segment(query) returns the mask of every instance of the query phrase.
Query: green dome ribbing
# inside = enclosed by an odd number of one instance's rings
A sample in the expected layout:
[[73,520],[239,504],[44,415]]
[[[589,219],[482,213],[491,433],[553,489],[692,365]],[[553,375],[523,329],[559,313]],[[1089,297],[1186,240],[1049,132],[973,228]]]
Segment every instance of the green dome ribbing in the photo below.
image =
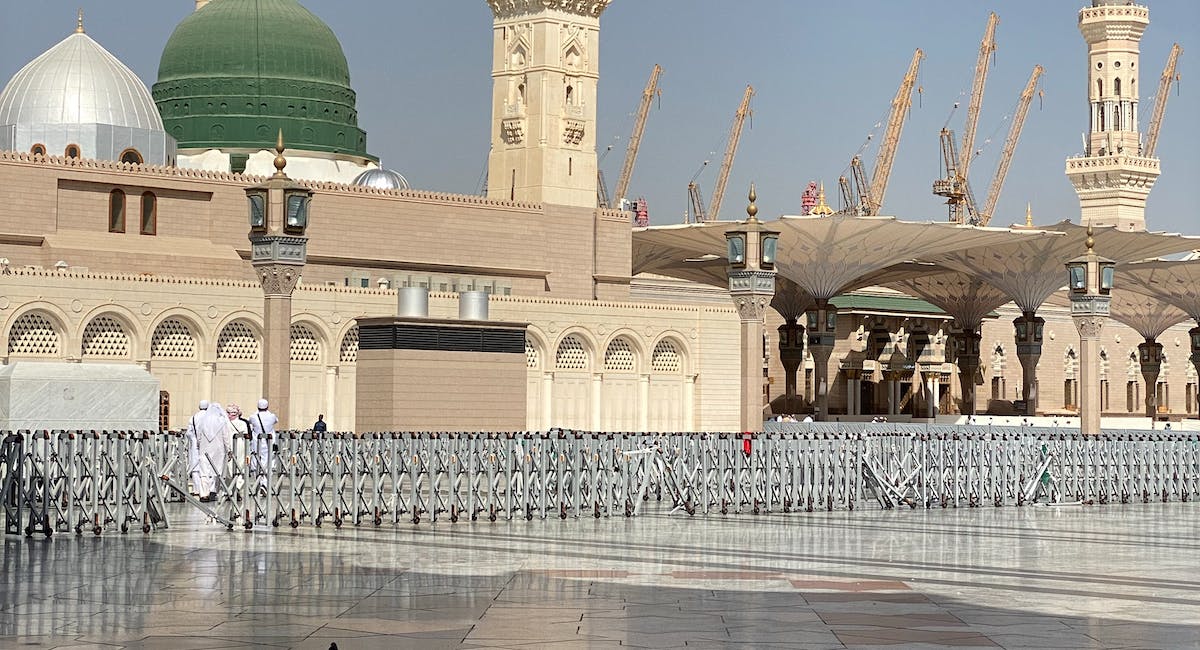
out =
[[364,131],[358,127],[355,100],[346,59],[337,37],[328,26],[295,0],[215,0],[187,17],[175,28],[161,56],[157,82],[152,92],[167,131],[177,140],[179,149],[272,149],[278,130],[282,128],[288,148],[367,157]]

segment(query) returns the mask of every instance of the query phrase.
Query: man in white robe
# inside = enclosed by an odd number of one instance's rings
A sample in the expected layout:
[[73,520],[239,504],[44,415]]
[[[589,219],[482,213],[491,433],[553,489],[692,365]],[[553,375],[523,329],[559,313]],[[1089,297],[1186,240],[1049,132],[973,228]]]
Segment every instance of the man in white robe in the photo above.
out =
[[227,415],[220,404],[212,403],[203,416],[197,419],[197,440],[200,459],[198,464],[200,501],[204,502],[215,501],[217,497],[218,477],[223,473],[226,456],[230,453],[230,444],[232,437],[229,431],[232,427]]
[[188,446],[188,462],[186,471],[190,481],[192,494],[199,494],[199,479],[198,466],[199,458],[197,436],[197,426],[200,419],[204,416],[210,405],[209,400],[200,400],[198,407],[198,411],[191,416],[185,435]]
[[278,417],[268,409],[270,403],[265,399],[260,399],[257,403],[258,412],[249,418],[251,428],[256,446],[259,478],[257,483],[265,488],[271,464],[271,454],[275,436],[275,428],[278,422]]

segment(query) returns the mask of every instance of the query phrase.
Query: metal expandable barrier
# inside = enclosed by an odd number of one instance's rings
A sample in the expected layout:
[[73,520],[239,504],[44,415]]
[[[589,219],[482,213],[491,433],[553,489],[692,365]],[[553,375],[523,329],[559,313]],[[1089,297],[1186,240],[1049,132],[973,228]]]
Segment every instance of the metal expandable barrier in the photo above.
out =
[[241,435],[224,459],[204,459],[216,485],[216,498],[197,498],[190,482],[201,468],[189,464],[187,439],[179,432],[20,432],[3,435],[0,482],[6,533],[24,535],[166,528],[165,501],[187,502],[227,528],[371,525],[424,522],[633,516],[646,512],[695,515],[850,510],[874,503],[881,508],[929,508],[1189,501],[1200,489],[1200,434],[1119,430],[1095,436],[1044,428],[806,423],[755,435],[720,433],[600,433],[564,430],[499,433],[355,433],[288,431],[260,441]]

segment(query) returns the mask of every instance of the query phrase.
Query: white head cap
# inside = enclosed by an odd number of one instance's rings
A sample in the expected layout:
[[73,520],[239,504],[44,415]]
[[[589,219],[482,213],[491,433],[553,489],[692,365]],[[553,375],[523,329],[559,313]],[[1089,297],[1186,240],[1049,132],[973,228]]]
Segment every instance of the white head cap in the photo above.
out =
[[200,411],[205,411],[209,408],[210,404],[209,400],[200,400],[198,407]]
[[257,403],[257,408],[260,410],[266,410],[269,405],[267,399],[260,399]]

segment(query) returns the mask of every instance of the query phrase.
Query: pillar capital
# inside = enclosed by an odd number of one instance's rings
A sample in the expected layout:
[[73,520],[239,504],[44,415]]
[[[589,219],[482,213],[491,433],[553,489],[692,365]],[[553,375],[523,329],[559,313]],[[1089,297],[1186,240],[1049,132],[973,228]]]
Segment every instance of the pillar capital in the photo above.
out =
[[254,268],[265,296],[291,296],[300,278],[302,267],[294,264],[275,262],[254,263]]

